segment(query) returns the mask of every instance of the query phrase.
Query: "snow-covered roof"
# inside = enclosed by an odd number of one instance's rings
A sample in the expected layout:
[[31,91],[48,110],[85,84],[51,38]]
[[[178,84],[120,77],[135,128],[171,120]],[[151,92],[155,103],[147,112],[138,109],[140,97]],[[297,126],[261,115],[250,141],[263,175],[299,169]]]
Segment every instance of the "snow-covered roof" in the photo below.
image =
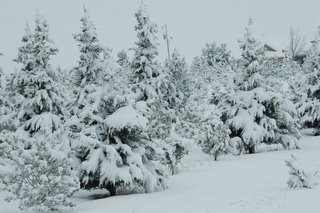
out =
[[284,58],[285,56],[285,54],[281,51],[282,52],[278,51],[266,51],[265,54],[266,57],[269,58]]
[[266,48],[265,56],[268,58],[283,58],[285,57],[285,53],[283,51],[286,47],[285,43],[280,41],[273,41],[270,39],[266,39],[268,40],[265,40],[264,44]]
[[264,46],[266,49],[266,51],[273,51],[273,52],[278,50],[275,50],[277,49],[268,44],[264,44]]

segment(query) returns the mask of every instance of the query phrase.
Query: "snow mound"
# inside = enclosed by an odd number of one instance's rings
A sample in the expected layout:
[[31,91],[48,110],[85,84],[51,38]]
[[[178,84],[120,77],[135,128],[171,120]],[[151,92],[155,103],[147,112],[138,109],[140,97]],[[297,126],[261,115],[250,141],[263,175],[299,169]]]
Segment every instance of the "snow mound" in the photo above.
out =
[[128,106],[122,107],[112,114],[105,119],[105,122],[109,128],[114,129],[118,129],[129,128],[130,129],[134,127],[137,128],[146,129],[147,122],[148,122],[147,118],[146,118],[138,112],[131,106],[130,105]]

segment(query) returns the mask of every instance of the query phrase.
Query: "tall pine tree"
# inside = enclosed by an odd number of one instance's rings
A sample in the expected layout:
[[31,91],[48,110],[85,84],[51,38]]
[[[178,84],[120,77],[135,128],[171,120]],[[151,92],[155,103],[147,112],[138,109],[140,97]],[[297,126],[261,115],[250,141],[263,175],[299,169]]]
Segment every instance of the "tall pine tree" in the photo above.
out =
[[266,85],[260,74],[264,60],[264,48],[257,39],[253,36],[252,27],[252,20],[250,19],[243,39],[239,41],[242,52],[242,57],[241,64],[242,74],[239,78],[234,80],[234,85],[226,89],[219,98],[219,107],[222,111],[222,120],[230,127],[230,138],[241,143],[238,147],[244,147],[245,151],[249,153],[256,153],[257,147],[260,143],[273,144],[282,144],[284,148],[299,148],[298,140],[300,135],[296,109],[291,101],[283,98],[281,94],[274,91]]
[[177,123],[177,113],[176,108],[178,108],[182,97],[177,89],[171,72],[158,64],[156,58],[158,54],[157,31],[157,26],[151,22],[145,5],[143,3],[136,14],[135,14],[137,22],[135,28],[138,40],[135,48],[132,48],[134,55],[132,63],[133,74],[131,80],[133,84],[133,90],[136,94],[136,98],[137,102],[136,106],[141,109],[144,114],[148,119],[148,135],[151,145],[162,147],[167,157],[161,157],[164,164],[168,164],[172,168],[174,167],[171,162],[176,162],[172,153],[178,145],[183,149],[180,142],[174,140],[171,136],[175,135],[175,126],[173,123]]
[[5,175],[3,179],[10,194],[9,200],[20,200],[20,209],[27,209],[31,208],[37,212],[52,211],[59,211],[74,205],[66,199],[78,188],[77,180],[71,169],[71,159],[69,153],[68,142],[64,133],[63,123],[65,114],[64,103],[62,96],[62,92],[53,77],[53,69],[50,64],[50,58],[57,53],[58,49],[53,44],[49,37],[49,30],[47,22],[41,15],[37,14],[35,21],[35,29],[33,33],[27,26],[27,34],[22,38],[23,46],[19,49],[17,61],[21,66],[15,78],[12,92],[24,98],[17,112],[18,125],[13,137],[14,141],[10,142],[11,147],[10,152],[5,156],[12,161],[13,172]]
[[86,189],[103,188],[108,190],[111,196],[113,195],[146,192],[150,192],[161,189],[165,186],[163,174],[153,166],[157,163],[148,159],[144,146],[146,141],[144,134],[146,130],[146,118],[133,107],[126,80],[123,76],[122,70],[111,57],[108,49],[102,47],[98,40],[93,23],[90,19],[86,8],[85,13],[81,20],[81,32],[74,37],[79,43],[81,55],[79,63],[73,70],[75,82],[75,99],[70,103],[71,117],[67,123],[71,132],[73,150],[78,164],[75,164],[80,171],[80,176],[81,186]]

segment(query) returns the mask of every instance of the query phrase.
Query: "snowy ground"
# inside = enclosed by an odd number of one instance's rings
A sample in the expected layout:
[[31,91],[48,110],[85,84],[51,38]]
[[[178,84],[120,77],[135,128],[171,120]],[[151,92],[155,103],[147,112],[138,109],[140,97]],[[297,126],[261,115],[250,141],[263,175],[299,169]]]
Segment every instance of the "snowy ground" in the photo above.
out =
[[[313,189],[288,190],[286,183],[288,176],[288,169],[285,165],[284,160],[290,158],[290,153],[294,153],[305,167],[306,169],[315,170],[320,167],[320,137],[314,137],[305,135],[301,141],[302,146],[301,150],[271,152],[252,155],[247,155],[236,157],[226,157],[217,162],[207,160],[207,156],[203,154],[198,150],[191,153],[185,160],[188,167],[184,172],[178,175],[171,177],[169,183],[170,187],[167,190],[155,193],[124,196],[119,196],[96,200],[89,199],[79,195],[74,198],[78,203],[77,207],[71,212],[82,213],[187,213],[213,213],[217,212],[232,213],[286,213],[284,212],[297,213],[305,212],[308,213],[319,212],[320,206],[319,198],[320,196],[320,185]],[[0,212],[7,213],[15,213],[19,212],[16,203],[7,203],[1,199],[0,204],[1,208]],[[4,193],[0,193],[0,198],[4,197]]]

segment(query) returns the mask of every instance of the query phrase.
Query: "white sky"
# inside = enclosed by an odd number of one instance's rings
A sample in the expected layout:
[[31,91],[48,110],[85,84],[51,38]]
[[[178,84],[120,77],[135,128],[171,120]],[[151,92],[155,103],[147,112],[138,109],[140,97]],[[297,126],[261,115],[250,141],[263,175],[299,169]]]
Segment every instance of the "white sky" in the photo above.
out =
[[[191,62],[193,57],[199,55],[206,42],[213,41],[226,43],[236,57],[239,53],[237,40],[242,37],[249,16],[253,17],[255,24],[255,28],[260,37],[277,47],[284,48],[287,42],[288,32],[291,25],[297,27],[311,39],[317,26],[320,25],[320,0],[143,0],[148,6],[150,17],[159,26],[160,60],[166,58],[165,44],[162,38],[161,26],[167,23],[169,31],[173,38],[172,47],[176,47]],[[12,60],[17,54],[17,49],[21,44],[21,38],[24,33],[26,18],[32,27],[36,9],[47,18],[50,28],[51,36],[60,51],[53,59],[54,65],[59,64],[64,68],[70,68],[75,66],[78,56],[77,44],[73,39],[72,34],[80,32],[80,18],[83,13],[83,4],[87,7],[91,17],[97,28],[100,41],[105,45],[113,49],[115,53],[122,49],[127,49],[133,46],[137,36],[134,31],[135,19],[134,15],[140,4],[141,0],[0,0],[0,51],[5,55],[0,58],[0,65],[7,72],[12,72],[16,65]]]

